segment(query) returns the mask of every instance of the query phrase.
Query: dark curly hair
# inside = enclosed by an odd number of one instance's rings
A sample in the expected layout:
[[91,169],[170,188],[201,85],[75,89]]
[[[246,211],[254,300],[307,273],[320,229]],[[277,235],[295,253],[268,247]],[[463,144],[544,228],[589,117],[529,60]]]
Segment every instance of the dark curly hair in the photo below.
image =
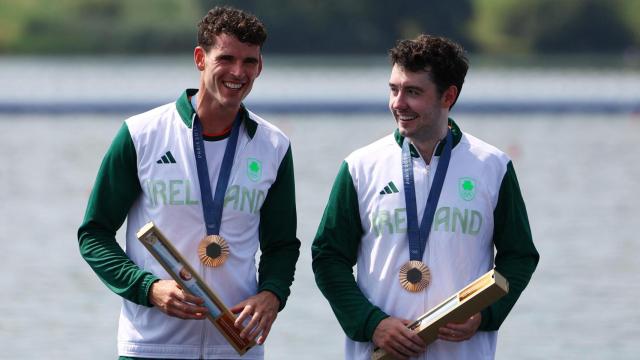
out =
[[203,47],[207,52],[215,43],[215,36],[222,34],[232,35],[242,42],[260,46],[261,48],[267,37],[266,29],[260,20],[252,14],[230,7],[213,7],[207,14],[198,24],[198,28],[197,45]]
[[[423,34],[414,39],[399,41],[394,48],[389,51],[390,60],[393,65],[397,64],[403,68],[412,72],[427,71],[430,75],[432,80],[435,84],[440,95],[444,93],[449,86],[453,85],[457,87],[459,97],[469,65],[463,49],[460,45],[446,38]],[[456,103],[454,102],[451,107]]]

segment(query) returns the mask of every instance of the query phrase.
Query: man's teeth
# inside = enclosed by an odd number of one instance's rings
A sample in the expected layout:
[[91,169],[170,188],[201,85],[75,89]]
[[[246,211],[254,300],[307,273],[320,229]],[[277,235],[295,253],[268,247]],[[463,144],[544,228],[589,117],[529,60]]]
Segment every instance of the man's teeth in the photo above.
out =
[[412,120],[416,118],[416,116],[414,115],[410,116],[406,115],[402,116],[403,115],[399,116],[398,115],[398,119],[404,121]]
[[242,86],[243,85],[239,83],[225,82],[224,81],[224,85],[229,88],[234,89],[240,89]]

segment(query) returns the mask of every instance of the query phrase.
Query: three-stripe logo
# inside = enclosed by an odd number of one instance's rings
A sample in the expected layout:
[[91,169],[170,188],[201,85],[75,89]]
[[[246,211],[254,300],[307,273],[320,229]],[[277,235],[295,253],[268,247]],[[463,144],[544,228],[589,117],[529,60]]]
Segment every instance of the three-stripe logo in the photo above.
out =
[[176,162],[175,158],[173,156],[170,151],[167,151],[166,154],[161,157],[160,160],[157,161],[158,164],[171,164],[171,163],[175,164]]
[[395,185],[391,180],[380,192],[379,194],[382,195],[390,194],[394,193],[398,193],[399,191]]

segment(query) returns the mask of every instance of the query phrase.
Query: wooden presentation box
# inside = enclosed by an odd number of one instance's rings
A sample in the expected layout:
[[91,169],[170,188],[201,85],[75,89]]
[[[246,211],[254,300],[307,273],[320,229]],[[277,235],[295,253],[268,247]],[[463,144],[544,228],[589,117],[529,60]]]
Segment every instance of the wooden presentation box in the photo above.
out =
[[[470,317],[484,309],[508,293],[508,282],[501,274],[493,269],[472,282],[464,288],[421,316],[414,322],[407,326],[412,330],[417,332],[427,345],[437,340],[439,328],[449,323],[454,322],[458,323],[466,321]],[[372,360],[389,360],[394,358],[388,354],[384,350],[377,348],[372,355]]]
[[256,343],[240,337],[240,333],[242,329],[236,328],[234,324],[236,318],[219,298],[206,284],[198,274],[175,248],[171,243],[151,221],[143,226],[137,233],[137,237],[172,277],[176,281],[187,291],[193,295],[201,298],[205,301],[204,305],[209,310],[207,317],[216,327],[240,355],[245,353]]

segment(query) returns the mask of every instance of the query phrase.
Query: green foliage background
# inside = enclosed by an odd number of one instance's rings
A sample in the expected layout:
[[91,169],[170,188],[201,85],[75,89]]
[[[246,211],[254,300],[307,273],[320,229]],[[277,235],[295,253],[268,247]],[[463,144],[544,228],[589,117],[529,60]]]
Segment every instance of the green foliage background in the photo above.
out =
[[450,0],[446,1],[374,0],[239,0],[220,1],[186,0],[0,0],[0,53],[23,54],[183,53],[192,49],[195,41],[195,25],[208,9],[217,5],[231,5],[253,12],[261,18],[267,26],[269,36],[265,52],[289,54],[382,54],[398,39],[411,37],[424,32],[452,37],[463,44],[468,50],[492,55],[535,54],[619,54],[640,51],[640,0]]

